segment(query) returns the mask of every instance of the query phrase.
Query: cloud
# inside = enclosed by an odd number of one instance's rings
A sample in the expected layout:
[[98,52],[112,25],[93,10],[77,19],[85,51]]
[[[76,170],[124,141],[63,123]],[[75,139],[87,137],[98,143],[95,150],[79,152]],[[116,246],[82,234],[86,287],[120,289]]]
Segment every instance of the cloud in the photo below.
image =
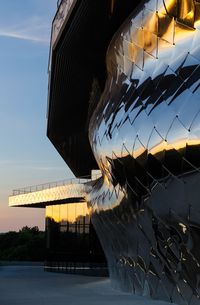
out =
[[47,39],[33,36],[24,34],[18,32],[5,30],[0,30],[0,36],[8,37],[13,38],[21,39],[24,40],[28,40],[34,42],[42,43],[47,44],[49,44],[49,40]]
[[18,39],[25,40],[33,42],[45,44],[49,44],[50,40],[49,38],[50,36],[50,31],[51,25],[47,22],[45,23],[41,18],[37,16],[34,16],[20,23],[13,25],[9,25],[5,27],[0,26],[0,36],[4,37],[8,37]]

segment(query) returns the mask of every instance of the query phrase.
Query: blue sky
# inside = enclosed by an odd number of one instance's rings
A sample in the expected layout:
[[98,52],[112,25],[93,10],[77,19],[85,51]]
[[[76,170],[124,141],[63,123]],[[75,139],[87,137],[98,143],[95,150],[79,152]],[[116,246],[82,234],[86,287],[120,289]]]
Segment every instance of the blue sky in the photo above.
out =
[[48,64],[49,40],[52,20],[56,11],[57,0],[2,0],[0,3],[0,141],[0,232],[11,230],[17,230],[24,225],[37,225],[42,229],[44,226],[44,211],[37,209],[8,208],[8,195],[11,193],[12,189],[57,180],[65,179],[73,175],[50,142],[46,136],[46,123],[47,90],[48,78],[47,72]]

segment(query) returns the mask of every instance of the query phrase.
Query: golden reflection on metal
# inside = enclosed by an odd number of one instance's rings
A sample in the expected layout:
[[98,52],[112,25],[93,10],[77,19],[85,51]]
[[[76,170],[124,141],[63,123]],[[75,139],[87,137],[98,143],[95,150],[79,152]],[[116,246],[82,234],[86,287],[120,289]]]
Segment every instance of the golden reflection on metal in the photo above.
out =
[[[118,52],[113,57],[112,42],[111,47],[108,53],[107,62],[108,71],[112,74],[112,66],[111,62],[115,61],[115,64],[120,65],[125,63],[119,58],[124,56],[119,51],[123,49],[130,60],[142,68],[144,58],[141,49],[158,58],[157,50],[158,46],[158,39],[159,41],[159,49],[170,49],[174,43],[174,36],[176,36],[176,40],[184,40],[188,36],[194,35],[195,27],[197,27],[200,21],[200,3],[196,1],[188,1],[186,0],[180,1],[177,6],[177,0],[170,0],[168,1],[164,1],[164,5],[160,5],[158,11],[149,11],[145,10],[140,14],[143,14],[141,24],[137,24],[137,27],[132,25],[131,28],[130,34],[127,32],[123,40],[123,45],[122,45],[120,36],[115,42],[115,48]],[[165,43],[165,42],[169,42],[171,46]]]
[[200,145],[200,139],[198,140],[190,140],[184,139],[186,140],[181,140],[176,142],[172,144],[170,144],[165,141],[164,141],[155,147],[151,148],[150,151],[151,154],[154,155],[163,151],[169,151],[173,149],[177,150],[178,151],[184,148],[185,148],[186,144],[191,147],[193,146]]
[[[159,5],[163,1],[158,1],[158,11],[151,11],[144,8],[135,18],[137,20],[129,20],[124,26],[123,32],[114,38],[110,45],[107,55],[107,66],[109,73],[111,79],[116,72],[112,70],[115,66],[119,68],[119,72],[127,74],[131,70],[127,70],[124,58],[126,58],[133,63],[133,78],[134,76],[134,64],[143,71],[150,64],[154,57],[157,59],[164,57],[166,64],[173,48],[176,48],[174,41],[183,43],[188,40],[189,43],[191,38],[193,38],[196,32],[194,27],[195,23],[199,21],[199,3],[195,1],[180,1],[178,6],[176,0],[168,0]],[[106,160],[102,154],[101,159],[97,158],[99,166],[104,172],[105,176],[109,176],[109,168],[99,160]],[[167,150],[171,149],[171,145],[165,144],[163,140],[159,147],[154,147],[154,151],[157,151],[163,147]],[[145,151],[145,146],[133,152],[135,158],[136,158]],[[179,149],[179,145],[185,146],[185,142],[179,140],[178,143],[173,143],[174,149]],[[149,58],[145,57],[145,53],[151,55]],[[104,101],[104,93],[101,100]],[[188,24],[189,20],[192,22],[192,24]],[[190,144],[187,140],[187,145],[191,145]],[[138,19],[142,19],[139,23]],[[117,157],[120,155],[117,152]]]
[[88,200],[94,225],[101,241],[108,260],[111,279],[123,289],[180,304],[193,305],[200,305],[200,286],[199,282],[200,264],[199,244],[200,240],[200,206],[199,202],[200,180],[200,1],[190,0],[152,0],[141,2],[140,7],[131,14],[113,38],[108,49],[106,57],[108,76],[104,91],[90,121],[89,132],[90,143],[103,176],[88,192]]

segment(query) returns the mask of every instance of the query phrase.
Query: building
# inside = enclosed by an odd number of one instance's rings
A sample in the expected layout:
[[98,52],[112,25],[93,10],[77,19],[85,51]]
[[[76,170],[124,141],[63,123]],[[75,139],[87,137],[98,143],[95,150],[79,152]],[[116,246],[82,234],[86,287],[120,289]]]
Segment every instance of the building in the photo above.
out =
[[85,186],[90,187],[92,179],[74,179],[67,180],[45,184],[14,190],[12,196],[9,197],[9,205],[13,207],[22,207],[41,208],[45,209],[46,219],[45,218],[46,244],[45,271],[54,271],[70,273],[74,273],[99,276],[107,276],[107,266],[105,257],[95,231],[91,222],[90,212],[85,199]]
[[104,0],[66,1],[62,0],[53,23],[50,68],[48,118],[48,137],[77,177],[90,175],[92,169],[100,169],[102,177],[84,184],[84,199],[88,204],[92,221],[106,256],[110,276],[114,286],[139,294],[181,304],[200,304],[200,253],[198,247],[200,240],[200,204],[199,200],[200,178],[200,102],[200,2],[195,0],[108,1]]

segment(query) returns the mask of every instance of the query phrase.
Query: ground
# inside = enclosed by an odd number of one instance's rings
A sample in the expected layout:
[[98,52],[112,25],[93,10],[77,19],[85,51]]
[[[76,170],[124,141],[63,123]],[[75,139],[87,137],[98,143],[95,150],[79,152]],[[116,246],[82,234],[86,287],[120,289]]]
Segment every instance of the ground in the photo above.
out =
[[169,305],[169,303],[152,300],[117,291],[111,288],[109,278],[104,278],[83,276],[44,272],[42,266],[0,266],[0,305],[148,305]]

